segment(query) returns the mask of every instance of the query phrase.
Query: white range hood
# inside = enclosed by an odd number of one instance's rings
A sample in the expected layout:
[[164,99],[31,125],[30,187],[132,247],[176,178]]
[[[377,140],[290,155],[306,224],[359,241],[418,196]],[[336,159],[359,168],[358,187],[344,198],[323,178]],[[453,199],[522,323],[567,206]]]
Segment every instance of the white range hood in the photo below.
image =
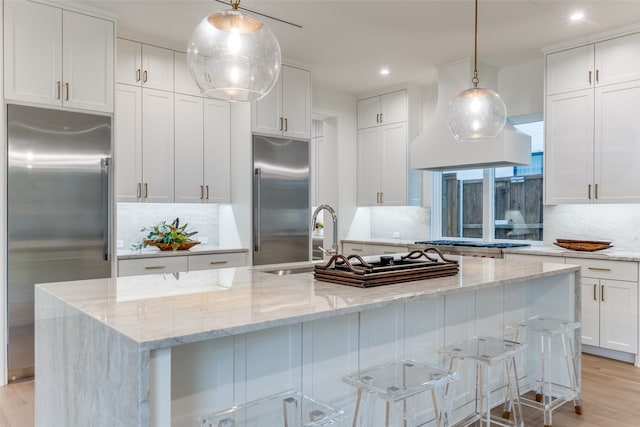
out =
[[[428,120],[422,133],[410,143],[410,161],[412,169],[440,171],[445,170],[499,167],[530,164],[531,160],[531,142],[529,136],[517,130],[507,122],[504,130],[498,137],[477,142],[459,142],[451,135],[447,121],[447,110],[449,102],[460,92],[470,87],[474,64],[470,58],[453,63],[438,68],[438,96],[436,108],[432,117]],[[480,86],[495,89],[497,85],[497,71],[492,67],[479,63]]]

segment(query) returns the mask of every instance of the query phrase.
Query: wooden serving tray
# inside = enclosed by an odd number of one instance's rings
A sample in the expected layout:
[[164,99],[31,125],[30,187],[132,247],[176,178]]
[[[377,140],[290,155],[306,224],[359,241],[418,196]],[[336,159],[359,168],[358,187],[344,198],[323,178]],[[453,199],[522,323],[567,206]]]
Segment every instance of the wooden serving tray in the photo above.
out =
[[591,252],[606,249],[612,247],[611,242],[609,241],[597,241],[583,240],[561,239],[557,239],[553,244],[560,247],[572,250],[581,251],[587,251]]
[[[370,263],[365,261],[358,255],[345,256],[338,254],[331,257],[327,264],[315,266],[314,276],[317,280],[363,288],[454,275],[458,273],[459,268],[457,260],[448,259],[436,248],[427,248],[423,250],[416,250],[394,261],[393,265],[383,265],[379,262]],[[436,252],[437,258],[431,254]]]

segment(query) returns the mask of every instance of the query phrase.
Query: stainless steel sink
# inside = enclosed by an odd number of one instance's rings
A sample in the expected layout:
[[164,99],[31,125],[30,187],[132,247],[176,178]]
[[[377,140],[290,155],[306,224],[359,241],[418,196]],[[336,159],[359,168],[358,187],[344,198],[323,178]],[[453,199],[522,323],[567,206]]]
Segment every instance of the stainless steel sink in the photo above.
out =
[[273,270],[266,270],[262,272],[282,276],[295,274],[299,274],[313,272],[315,267],[313,266],[304,266],[300,267],[295,267]]

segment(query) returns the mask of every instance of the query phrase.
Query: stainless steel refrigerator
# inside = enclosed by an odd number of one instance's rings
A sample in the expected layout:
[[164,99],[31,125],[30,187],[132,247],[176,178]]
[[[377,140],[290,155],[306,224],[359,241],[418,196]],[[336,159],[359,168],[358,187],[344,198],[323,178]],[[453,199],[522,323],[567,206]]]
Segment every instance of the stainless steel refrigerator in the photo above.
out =
[[260,265],[289,262],[305,261],[310,259],[309,142],[301,140],[253,135],[253,171],[254,175],[253,200],[253,265]]
[[34,284],[41,283],[111,277],[110,228],[112,207],[110,167],[111,151],[111,117],[15,105],[7,105],[8,156],[7,174],[8,334],[8,380],[14,380],[34,375]]

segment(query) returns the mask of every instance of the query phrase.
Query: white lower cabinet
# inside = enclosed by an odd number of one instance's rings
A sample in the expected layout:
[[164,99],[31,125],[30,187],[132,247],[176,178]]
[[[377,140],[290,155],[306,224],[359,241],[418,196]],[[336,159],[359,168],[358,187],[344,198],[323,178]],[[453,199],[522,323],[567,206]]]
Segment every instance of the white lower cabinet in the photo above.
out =
[[582,343],[606,349],[638,354],[638,266],[637,262],[611,261],[595,259],[566,258],[566,263],[582,266]]
[[564,264],[564,257],[560,256],[539,255],[523,254],[518,254],[506,253],[503,258],[510,261],[538,262],[542,262],[557,263]]
[[379,255],[402,253],[408,252],[408,248],[405,246],[393,245],[375,244],[344,242],[342,245],[342,253],[347,256],[354,254],[362,256]]
[[118,260],[118,276],[130,276],[150,274],[168,274],[172,273],[233,267],[241,267],[247,264],[245,252],[231,252],[227,253],[222,253],[191,255],[159,256],[147,258],[131,259]]

